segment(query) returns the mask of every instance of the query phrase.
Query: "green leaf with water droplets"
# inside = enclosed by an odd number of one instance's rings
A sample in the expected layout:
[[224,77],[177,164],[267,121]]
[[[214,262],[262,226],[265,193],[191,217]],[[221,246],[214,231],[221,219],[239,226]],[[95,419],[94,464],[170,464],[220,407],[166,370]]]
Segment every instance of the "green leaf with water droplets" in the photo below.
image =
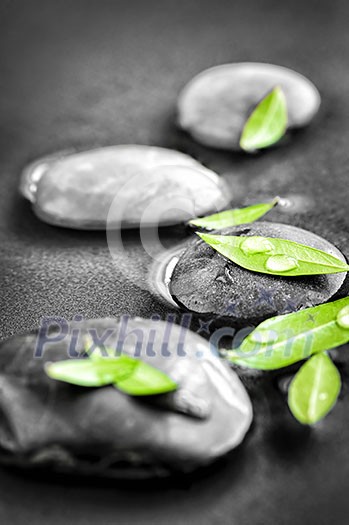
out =
[[[136,396],[161,394],[176,390],[178,386],[169,376],[160,370],[140,360],[124,354],[117,357],[103,357],[97,353],[92,353],[90,358],[82,359],[70,359],[46,364],[45,369],[46,373],[50,378],[76,385],[88,387],[100,387],[108,385],[113,385],[118,389],[130,395]],[[106,349],[107,354],[112,355],[112,350]]]
[[314,356],[305,363],[300,369],[291,382],[288,394],[288,404],[291,411],[294,416],[300,423],[310,425],[314,424],[326,416],[335,404],[337,400],[341,387],[341,381],[340,374],[330,358],[326,353],[321,353]]
[[277,238],[271,238],[256,236],[242,236],[216,235],[197,232],[197,235],[219,253],[238,265],[248,270],[262,273],[287,277],[307,275],[330,274],[343,272],[347,272],[349,268],[347,264],[336,257],[325,252],[296,242]]
[[276,86],[271,92],[266,95],[256,107],[246,122],[243,129],[240,140],[240,147],[244,150],[248,152],[269,147],[279,141],[285,133],[287,128],[288,119],[286,97],[280,86]]
[[206,217],[193,219],[189,221],[189,224],[195,226],[211,230],[219,229],[244,224],[251,223],[257,220],[263,216],[268,212],[275,207],[279,199],[275,198],[271,202],[265,203],[261,203],[238,209],[233,209],[220,212]]
[[239,366],[263,370],[270,370],[282,368],[307,358],[313,354],[329,350],[349,342],[349,320],[348,316],[349,296],[333,302],[305,309],[298,312],[270,318],[263,322],[245,338],[239,348],[227,352],[228,359]]

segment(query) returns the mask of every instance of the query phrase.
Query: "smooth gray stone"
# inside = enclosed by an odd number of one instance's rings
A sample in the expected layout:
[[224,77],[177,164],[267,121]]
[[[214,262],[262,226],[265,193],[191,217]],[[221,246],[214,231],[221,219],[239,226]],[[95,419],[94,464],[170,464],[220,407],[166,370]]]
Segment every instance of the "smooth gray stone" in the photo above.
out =
[[180,126],[187,131],[200,143],[218,148],[233,150],[239,150],[239,140],[245,123],[252,110],[265,95],[276,86],[281,86],[286,96],[288,112],[288,128],[298,128],[307,125],[318,111],[320,104],[320,95],[315,86],[304,76],[290,69],[275,65],[263,63],[232,63],[207,69],[196,76],[187,84],[179,96],[178,105],[178,121]]
[[23,173],[20,186],[21,193],[32,202],[34,211],[39,218],[50,224],[78,229],[86,229],[127,228],[142,226],[177,224],[195,216],[202,215],[221,209],[229,203],[229,192],[224,182],[218,176],[191,157],[178,151],[157,147],[138,145],[118,145],[77,153],[59,154],[41,159],[27,167]]
[[[224,257],[199,238],[191,241],[174,268],[171,278],[169,288],[171,295],[177,303],[196,313],[210,315],[215,318],[222,317],[238,324],[256,323],[268,317],[294,311],[307,306],[312,306],[323,303],[329,299],[339,290],[345,279],[347,273],[298,277],[285,277],[262,274],[244,269]],[[227,228],[215,233],[231,235],[261,236],[287,239],[325,251],[345,261],[344,257],[338,249],[326,240],[308,231],[289,225],[265,222],[258,222],[251,224]]]
[[[211,462],[240,444],[251,423],[252,409],[248,394],[237,376],[228,366],[212,353],[209,344],[198,335],[178,326],[160,320],[129,319],[122,337],[122,322],[117,319],[101,319],[69,323],[68,335],[60,341],[53,341],[45,346],[41,356],[34,357],[34,351],[37,346],[37,334],[17,336],[1,344],[0,352],[0,461],[22,467],[38,467],[71,473],[122,478],[137,478],[168,475],[174,472],[187,472]],[[104,342],[108,347],[116,348],[118,339],[123,352],[136,356],[167,373],[180,385],[176,392],[159,396],[131,397],[110,386],[99,388],[86,388],[67,384],[49,378],[44,371],[44,363],[51,361],[57,361],[71,357],[80,358],[92,329],[101,336],[109,330],[109,336]],[[80,331],[75,350],[71,347],[73,330]],[[49,337],[55,339],[63,332],[59,328],[50,330]],[[135,355],[137,333],[141,343]]]

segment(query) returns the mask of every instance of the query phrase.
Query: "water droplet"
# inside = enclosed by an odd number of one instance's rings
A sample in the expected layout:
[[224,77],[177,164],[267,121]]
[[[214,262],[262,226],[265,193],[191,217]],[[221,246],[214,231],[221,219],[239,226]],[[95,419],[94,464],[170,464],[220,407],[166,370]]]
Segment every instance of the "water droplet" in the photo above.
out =
[[328,394],[323,392],[321,393],[319,393],[319,400],[321,400],[322,401],[327,399],[328,398]]
[[278,335],[276,331],[264,329],[260,329],[262,330],[256,330],[251,333],[248,337],[254,342],[261,344],[265,344],[272,343],[276,342],[278,339]]
[[241,245],[241,249],[245,254],[250,255],[261,253],[273,253],[274,248],[272,244],[269,240],[262,237],[255,236],[255,237],[246,238]]
[[172,297],[169,289],[173,272],[181,254],[182,254],[185,247],[184,243],[167,250],[166,250],[162,256],[158,255],[157,259],[151,268],[148,277],[148,282],[151,290],[171,305],[177,308],[179,307]]
[[266,263],[266,269],[273,272],[286,272],[294,269],[299,266],[297,260],[292,257],[284,255],[274,255],[269,257]]
[[349,329],[349,305],[344,307],[339,311],[336,321],[341,328],[348,329]]
[[226,277],[224,275],[220,275],[216,277],[215,280],[216,281],[224,283],[228,282],[227,281]]
[[314,207],[314,203],[311,199],[304,195],[293,194],[286,197],[279,197],[278,206],[278,210],[282,213],[289,213],[287,214],[296,213],[305,213]]
[[288,208],[293,205],[292,204],[290,200],[286,198],[283,198],[279,197],[278,204],[281,208],[282,207]]

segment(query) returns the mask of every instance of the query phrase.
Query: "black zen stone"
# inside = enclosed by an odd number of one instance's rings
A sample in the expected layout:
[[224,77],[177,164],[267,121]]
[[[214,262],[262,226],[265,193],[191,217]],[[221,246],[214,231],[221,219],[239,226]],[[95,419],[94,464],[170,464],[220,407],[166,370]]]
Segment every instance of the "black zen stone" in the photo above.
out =
[[[208,314],[215,317],[229,318],[233,323],[254,323],[271,316],[294,311],[306,306],[312,306],[323,303],[329,299],[339,290],[345,279],[346,273],[300,277],[281,277],[253,272],[242,268],[219,254],[201,239],[196,238],[183,253],[175,267],[171,277],[170,292],[176,303],[197,314]],[[229,235],[258,236],[282,238],[320,249],[341,259],[346,260],[337,248],[324,239],[308,231],[289,225],[265,222],[258,222],[253,224],[227,228],[216,233]]]

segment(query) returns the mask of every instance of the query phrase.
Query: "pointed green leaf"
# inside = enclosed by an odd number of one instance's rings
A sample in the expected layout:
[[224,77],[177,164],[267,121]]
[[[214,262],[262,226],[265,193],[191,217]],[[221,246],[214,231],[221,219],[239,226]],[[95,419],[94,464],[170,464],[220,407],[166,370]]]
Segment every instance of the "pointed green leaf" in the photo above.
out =
[[340,374],[328,355],[325,353],[321,353],[314,356],[303,365],[293,379],[290,386],[288,396],[288,404],[291,411],[294,416],[300,423],[311,425],[317,422],[327,415],[337,401],[341,386],[341,381]]
[[123,380],[117,382],[116,388],[130,395],[137,396],[162,394],[168,392],[173,391],[177,389],[177,384],[167,375],[158,369],[147,364],[141,361],[139,361],[137,366],[132,374]]
[[262,100],[256,107],[246,122],[241,135],[240,142],[240,147],[247,152],[269,147],[281,139],[286,132],[288,119],[286,98],[281,88],[277,86],[268,94]]
[[274,200],[268,203],[261,203],[239,209],[232,209],[217,213],[206,217],[193,219],[189,221],[189,224],[199,227],[211,230],[224,228],[254,222],[260,218],[277,205],[279,199],[275,198]]
[[255,236],[239,236],[215,235],[197,232],[198,236],[218,252],[240,266],[244,268],[252,271],[274,275],[289,276],[293,276],[327,274],[345,272],[349,270],[349,266],[338,258],[323,251],[301,244],[292,241],[276,238],[271,238]]
[[114,384],[115,387],[128,394],[138,396],[160,394],[176,390],[178,386],[170,377],[158,369],[140,360],[124,354],[118,357],[106,357],[102,355],[105,353],[110,356],[115,355],[115,350],[106,347],[103,352],[96,348],[96,352],[92,352],[90,358],[84,359],[72,359],[51,363],[45,364],[45,370],[48,376],[54,379],[76,385],[90,387],[99,387]]
[[99,387],[114,383],[129,376],[133,372],[135,365],[134,360],[126,356],[122,356],[114,359],[110,358],[88,359],[70,359],[46,364],[45,369],[48,376],[54,379],[72,384],[89,387]]
[[[274,317],[263,322],[244,339],[240,347],[227,353],[228,358],[234,363],[240,366],[264,370],[269,370],[282,368],[307,358],[313,354],[328,350],[349,342],[349,319],[341,314],[348,312],[349,302],[349,297],[332,302],[303,310],[298,312]],[[347,323],[342,323],[345,318]]]

